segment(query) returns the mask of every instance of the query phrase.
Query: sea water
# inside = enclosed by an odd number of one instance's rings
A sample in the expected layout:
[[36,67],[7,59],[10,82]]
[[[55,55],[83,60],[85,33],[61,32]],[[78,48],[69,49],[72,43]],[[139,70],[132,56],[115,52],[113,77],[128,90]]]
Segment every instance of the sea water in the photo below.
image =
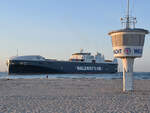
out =
[[[121,73],[109,74],[49,74],[33,75],[8,75],[7,72],[0,72],[0,79],[5,79],[3,78],[10,79],[21,79],[19,78],[26,79],[41,78],[46,78],[48,75],[48,78],[91,78],[106,79],[122,79],[122,73],[120,72]],[[150,79],[150,72],[135,72],[134,74],[134,78],[137,79]]]

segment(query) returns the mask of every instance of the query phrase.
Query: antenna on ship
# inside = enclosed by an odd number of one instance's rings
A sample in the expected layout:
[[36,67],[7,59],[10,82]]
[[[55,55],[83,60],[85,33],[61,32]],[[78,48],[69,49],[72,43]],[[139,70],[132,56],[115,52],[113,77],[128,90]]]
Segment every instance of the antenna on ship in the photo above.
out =
[[17,50],[17,55],[15,56],[18,56],[18,47]]

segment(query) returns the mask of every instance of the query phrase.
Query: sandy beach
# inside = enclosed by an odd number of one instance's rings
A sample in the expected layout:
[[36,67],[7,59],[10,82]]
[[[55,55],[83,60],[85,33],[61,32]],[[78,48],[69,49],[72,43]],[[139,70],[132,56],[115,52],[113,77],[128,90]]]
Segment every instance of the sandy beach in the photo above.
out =
[[97,79],[84,79],[9,79],[11,80],[5,79],[0,79],[0,113],[111,113],[125,113],[129,112],[134,113],[150,113],[150,80],[135,80],[135,92],[122,93],[122,80],[118,79],[111,80]]

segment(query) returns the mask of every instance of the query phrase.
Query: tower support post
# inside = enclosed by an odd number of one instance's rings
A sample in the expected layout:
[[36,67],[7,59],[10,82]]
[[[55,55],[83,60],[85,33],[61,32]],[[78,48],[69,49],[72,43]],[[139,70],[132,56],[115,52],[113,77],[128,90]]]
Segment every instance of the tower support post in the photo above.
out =
[[133,80],[133,72],[134,58],[122,58],[123,66],[123,91],[125,92],[134,90],[133,89],[133,85],[134,81]]

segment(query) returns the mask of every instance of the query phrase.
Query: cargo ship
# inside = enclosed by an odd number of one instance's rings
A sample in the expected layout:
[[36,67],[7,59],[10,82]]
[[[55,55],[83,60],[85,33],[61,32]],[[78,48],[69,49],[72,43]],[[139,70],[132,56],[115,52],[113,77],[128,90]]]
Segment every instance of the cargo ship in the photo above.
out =
[[94,56],[89,53],[84,52],[80,51],[82,52],[72,54],[72,55],[68,61],[62,60],[47,59],[39,55],[18,56],[11,57],[11,58],[7,60],[8,72],[8,74],[90,74],[107,73],[116,73],[118,70],[118,64],[116,59],[112,60],[105,60],[104,56],[100,53],[98,53]]

